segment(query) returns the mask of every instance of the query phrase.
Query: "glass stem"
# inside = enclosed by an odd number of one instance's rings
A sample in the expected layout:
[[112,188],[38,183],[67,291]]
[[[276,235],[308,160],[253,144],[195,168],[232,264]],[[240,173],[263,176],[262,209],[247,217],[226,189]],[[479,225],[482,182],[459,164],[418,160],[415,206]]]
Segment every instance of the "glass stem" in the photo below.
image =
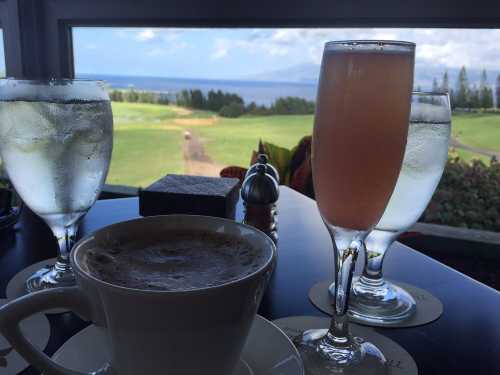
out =
[[375,229],[368,236],[364,241],[365,257],[365,262],[363,272],[358,282],[365,287],[372,288],[383,287],[385,283],[383,276],[383,262],[390,246],[398,236],[400,232],[395,232],[383,231]]
[[365,255],[365,262],[363,271],[362,275],[358,281],[363,284],[368,284],[371,286],[379,285],[383,284],[383,274],[382,267],[386,252],[387,249],[382,249],[380,248],[376,251],[370,251],[366,248]]
[[70,252],[76,240],[77,229],[78,227],[78,222],[73,224],[65,227],[60,230],[54,230],[54,233],[57,239],[59,247],[59,252],[57,257],[57,261],[55,265],[55,269],[63,272],[71,269],[69,257]]
[[347,249],[339,250],[334,241],[334,255],[336,264],[335,267],[337,274],[335,285],[335,289],[333,305],[334,314],[331,323],[330,329],[327,335],[328,339],[333,341],[337,346],[342,345],[349,345],[350,343],[347,312],[349,295],[355,263],[360,249],[362,245],[360,241],[353,241]]

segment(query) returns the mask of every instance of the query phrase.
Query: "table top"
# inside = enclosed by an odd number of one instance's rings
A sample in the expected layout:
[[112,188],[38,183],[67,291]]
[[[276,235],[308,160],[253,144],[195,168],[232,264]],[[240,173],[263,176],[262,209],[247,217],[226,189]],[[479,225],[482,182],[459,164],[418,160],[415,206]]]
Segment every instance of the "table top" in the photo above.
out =
[[[414,328],[393,328],[376,330],[397,342],[411,354],[417,363],[420,374],[493,374],[498,370],[497,360],[500,356],[500,325],[498,317],[500,310],[500,293],[424,255],[396,242],[386,256],[384,271],[386,277],[412,284],[429,291],[441,300],[444,306],[444,312],[440,319],[427,325]],[[300,315],[312,315],[325,316],[308,301],[308,291],[316,282],[333,278],[333,253],[330,239],[321,219],[314,201],[286,187],[282,187],[278,204],[279,216],[279,252],[277,268],[262,303],[259,313],[270,320],[287,316]],[[48,228],[41,220],[26,210],[15,231],[0,233],[0,291],[5,299],[5,288],[11,277],[30,264],[56,256],[57,245]],[[106,225],[139,216],[137,198],[98,201],[82,221],[80,232],[82,236]],[[48,315],[51,326],[51,336],[45,351],[50,356],[70,337],[87,325],[72,313]],[[29,368],[19,374],[26,375],[38,375],[37,370]],[[237,219],[241,217],[241,206],[238,207]],[[358,267],[364,261],[360,257]]]

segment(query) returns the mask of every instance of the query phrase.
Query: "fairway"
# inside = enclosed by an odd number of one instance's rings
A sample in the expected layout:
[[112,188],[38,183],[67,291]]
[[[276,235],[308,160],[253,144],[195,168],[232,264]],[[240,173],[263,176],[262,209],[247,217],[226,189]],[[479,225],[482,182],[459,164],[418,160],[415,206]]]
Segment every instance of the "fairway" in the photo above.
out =
[[463,143],[467,145],[496,151],[500,151],[500,114],[462,114],[458,116],[454,116],[452,125],[453,135]]
[[276,144],[282,147],[291,148],[297,145],[297,144],[303,136],[311,134],[312,131],[313,119],[312,115],[295,115],[291,116],[243,117],[235,119],[221,119],[215,126],[199,128],[192,130],[204,140],[207,153],[215,162],[225,165],[235,165],[247,167],[249,165],[252,151],[257,149],[258,145],[259,139]]
[[[135,103],[113,103],[113,110],[115,126],[113,156],[107,183],[145,187],[160,177],[168,173],[184,173],[214,175],[224,166],[231,165],[248,167],[252,150],[256,150],[259,139],[288,148],[294,147],[303,136],[311,134],[313,123],[313,115],[270,116],[256,117],[245,116],[235,119],[221,118],[208,111],[191,110],[175,106]],[[468,147],[500,153],[500,114],[462,114],[453,116],[452,133],[459,142]],[[477,158],[487,162],[489,157],[457,147],[454,153],[468,161]],[[186,131],[190,136],[185,139]]]

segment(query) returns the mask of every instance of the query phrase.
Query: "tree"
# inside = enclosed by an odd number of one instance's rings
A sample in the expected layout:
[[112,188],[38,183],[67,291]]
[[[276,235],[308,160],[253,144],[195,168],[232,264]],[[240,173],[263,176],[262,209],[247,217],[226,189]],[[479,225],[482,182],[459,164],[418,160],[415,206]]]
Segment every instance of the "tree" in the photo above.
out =
[[220,109],[219,114],[222,117],[235,118],[241,116],[244,112],[245,109],[243,104],[241,103],[234,102],[227,105],[225,105]]
[[191,97],[191,107],[197,109],[204,109],[205,105],[205,98],[202,92],[198,89],[194,90],[190,90]]
[[449,92],[449,82],[448,73],[446,70],[443,75],[441,86],[441,91],[445,92]]
[[224,94],[224,100],[223,98],[224,105],[228,105],[232,103],[244,104],[244,102],[242,98],[239,95],[231,93],[228,93]]
[[217,91],[210,90],[207,95],[206,108],[209,110],[217,112],[224,106],[224,95],[221,90],[217,90]]
[[459,73],[457,81],[457,86],[454,97],[454,102],[456,107],[461,108],[466,108],[469,103],[469,85],[465,66],[462,66]]
[[111,90],[109,93],[110,100],[116,102],[122,102],[123,100],[123,96],[121,90]]
[[184,89],[179,93],[177,93],[176,98],[176,103],[177,105],[187,107],[191,107],[191,96],[189,91]]
[[124,97],[125,101],[134,103],[139,101],[139,94],[132,88],[126,93]]
[[456,108],[455,99],[455,91],[452,89],[450,89],[449,92],[449,97],[451,109],[455,109]]
[[170,101],[168,94],[164,93],[159,93],[157,102],[159,103],[157,104],[162,104],[167,105],[171,102]]
[[466,105],[463,107],[473,108],[477,108],[481,107],[481,104],[480,91],[476,85],[475,84],[471,87],[473,88],[468,89],[467,100]]
[[138,102],[145,103],[153,103],[153,104],[157,102],[155,93],[147,91],[142,91],[139,93],[139,97]]
[[256,103],[252,101],[252,102],[247,105],[246,104],[245,111],[245,112],[249,113],[254,112],[257,108],[257,107]]
[[488,83],[486,70],[483,69],[480,80],[479,91],[479,103],[481,108],[489,108],[493,107],[493,94],[492,90],[489,86]]
[[496,107],[499,108],[500,108],[500,73],[497,77],[496,84]]
[[436,92],[440,91],[440,90],[437,79],[434,76],[432,86],[432,92]]
[[123,92],[120,90],[116,90],[115,93],[115,100],[118,102],[123,102],[124,100],[123,96]]
[[271,109],[274,114],[286,115],[299,114],[310,114],[314,113],[314,103],[298,97],[286,97],[284,98],[278,98],[272,105]]

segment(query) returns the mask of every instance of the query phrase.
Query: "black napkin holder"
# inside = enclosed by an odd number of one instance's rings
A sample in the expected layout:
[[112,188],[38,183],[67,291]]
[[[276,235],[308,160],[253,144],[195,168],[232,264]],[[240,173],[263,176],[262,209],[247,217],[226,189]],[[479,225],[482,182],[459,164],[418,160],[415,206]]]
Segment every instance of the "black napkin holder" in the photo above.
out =
[[141,216],[148,216],[172,214],[184,214],[214,216],[224,218],[234,219],[236,204],[239,198],[239,190],[240,184],[238,179],[232,178],[224,178],[169,174],[153,183],[153,184],[139,192],[140,212]]

